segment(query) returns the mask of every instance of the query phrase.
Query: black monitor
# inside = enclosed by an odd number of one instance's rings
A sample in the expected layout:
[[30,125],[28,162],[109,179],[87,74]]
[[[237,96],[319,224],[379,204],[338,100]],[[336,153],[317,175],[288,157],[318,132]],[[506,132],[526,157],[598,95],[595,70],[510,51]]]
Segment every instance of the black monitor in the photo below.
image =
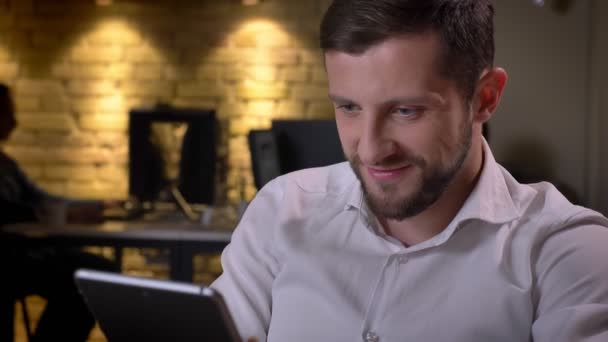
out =
[[345,159],[338,134],[335,120],[272,120],[272,130],[276,140],[282,174],[306,168],[325,166],[345,161]]
[[181,109],[164,106],[151,109],[134,109],[129,112],[129,194],[141,202],[153,202],[168,200],[180,200],[175,198],[176,193],[189,203],[204,204],[212,204],[214,199],[216,159],[216,118],[214,110],[194,109]]

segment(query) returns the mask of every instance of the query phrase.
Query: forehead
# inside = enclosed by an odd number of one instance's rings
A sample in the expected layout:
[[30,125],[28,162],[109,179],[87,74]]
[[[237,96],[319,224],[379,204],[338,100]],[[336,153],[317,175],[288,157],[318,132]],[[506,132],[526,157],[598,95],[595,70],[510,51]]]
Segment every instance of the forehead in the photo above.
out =
[[419,33],[402,34],[390,37],[370,46],[361,52],[356,53],[339,50],[329,50],[325,51],[325,58],[335,59],[341,57],[350,57],[354,59],[383,59],[388,62],[406,59],[413,61],[418,57],[424,57],[425,61],[430,57],[432,62],[435,62],[439,57],[442,50],[442,44],[439,32],[429,30]]
[[442,79],[438,62],[441,50],[439,35],[433,32],[418,34],[404,35],[388,39],[371,47],[360,54],[353,54],[337,51],[329,51],[325,53],[325,60],[331,94],[352,91],[363,88],[384,92],[392,90],[399,91],[420,91],[426,88],[430,89],[441,85]]

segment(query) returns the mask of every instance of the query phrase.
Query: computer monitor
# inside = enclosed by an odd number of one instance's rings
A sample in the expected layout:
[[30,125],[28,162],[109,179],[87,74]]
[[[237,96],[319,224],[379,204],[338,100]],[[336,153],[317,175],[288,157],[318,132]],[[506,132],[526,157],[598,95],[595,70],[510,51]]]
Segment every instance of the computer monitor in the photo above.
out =
[[216,132],[217,122],[214,110],[196,109],[180,109],[166,106],[149,109],[134,109],[129,112],[129,194],[142,202],[154,202],[166,200],[177,200],[174,194],[183,195],[184,200],[191,204],[213,204],[215,189],[216,149]]
[[273,120],[271,129],[274,134],[278,148],[279,157],[282,174],[306,168],[325,166],[345,161],[345,159],[338,134],[335,120]]

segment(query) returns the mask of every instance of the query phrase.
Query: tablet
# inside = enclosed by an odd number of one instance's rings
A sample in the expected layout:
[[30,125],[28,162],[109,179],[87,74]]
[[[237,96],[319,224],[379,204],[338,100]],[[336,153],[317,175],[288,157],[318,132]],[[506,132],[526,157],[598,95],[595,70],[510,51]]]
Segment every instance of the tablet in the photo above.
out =
[[173,341],[178,342],[200,342],[204,341],[225,342],[234,342],[241,341],[234,323],[220,294],[212,288],[183,283],[127,276],[119,274],[84,269],[80,269],[74,274],[78,288],[109,342],[130,342],[134,341],[161,342]]

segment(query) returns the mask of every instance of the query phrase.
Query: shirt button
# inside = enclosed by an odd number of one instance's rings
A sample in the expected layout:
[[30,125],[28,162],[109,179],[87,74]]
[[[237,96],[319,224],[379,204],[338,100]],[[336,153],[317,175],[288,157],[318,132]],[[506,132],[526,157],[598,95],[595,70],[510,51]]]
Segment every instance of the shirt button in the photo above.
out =
[[364,337],[364,341],[367,342],[379,342],[379,336],[373,332],[371,331],[369,331],[365,333]]
[[398,263],[400,264],[404,264],[408,262],[408,257],[404,255],[400,255],[397,259]]

